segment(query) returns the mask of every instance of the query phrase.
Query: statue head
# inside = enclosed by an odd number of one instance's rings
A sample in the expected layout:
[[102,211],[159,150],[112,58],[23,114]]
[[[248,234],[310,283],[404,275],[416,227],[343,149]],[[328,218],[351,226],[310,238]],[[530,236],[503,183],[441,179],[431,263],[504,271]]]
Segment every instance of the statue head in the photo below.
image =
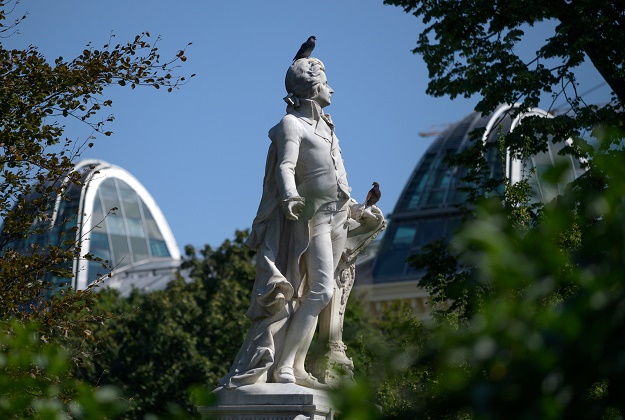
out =
[[[296,60],[288,69],[285,79],[285,86],[288,93],[298,98],[315,100],[322,107],[329,105],[329,97],[333,92],[327,84],[324,65],[319,59],[310,57]],[[324,86],[329,92],[325,92]]]

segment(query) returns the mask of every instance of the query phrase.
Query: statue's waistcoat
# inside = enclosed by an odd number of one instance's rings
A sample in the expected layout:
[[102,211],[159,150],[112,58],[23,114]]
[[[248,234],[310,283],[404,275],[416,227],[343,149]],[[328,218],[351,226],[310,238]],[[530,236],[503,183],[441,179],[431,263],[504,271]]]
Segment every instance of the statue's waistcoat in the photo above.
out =
[[[278,125],[270,131],[270,137],[277,145],[279,151],[278,156],[278,166],[276,175],[279,180],[278,184],[283,186],[280,191],[281,199],[292,198],[295,194],[305,198],[305,207],[302,216],[305,220],[309,220],[320,206],[329,202],[339,202],[341,206],[348,200],[350,191],[338,141],[334,133],[331,121],[313,112],[309,113],[298,109],[287,114]],[[286,150],[281,153],[281,147]],[[294,146],[293,142],[299,143]]]

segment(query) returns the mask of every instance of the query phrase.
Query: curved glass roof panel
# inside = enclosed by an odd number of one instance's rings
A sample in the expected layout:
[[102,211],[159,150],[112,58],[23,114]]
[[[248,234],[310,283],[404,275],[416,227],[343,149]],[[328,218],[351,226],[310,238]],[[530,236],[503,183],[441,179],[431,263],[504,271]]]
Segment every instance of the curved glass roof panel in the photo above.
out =
[[485,126],[487,120],[481,117],[476,113],[472,113],[440,135],[429,148],[417,166],[400,197],[393,213],[393,217],[404,212],[411,212],[452,206],[461,202],[463,198],[457,191],[462,175],[458,172],[457,168],[449,167],[446,161],[446,157],[457,153],[467,147],[470,137],[469,133],[479,126]]
[[[119,178],[109,177],[100,184],[95,198],[93,215],[96,225],[91,233],[90,244],[90,250],[93,255],[109,261],[112,266],[116,269],[132,264],[142,262],[154,257],[169,257],[170,254],[163,238],[163,234],[147,206],[132,187]],[[102,269],[98,267],[94,273],[90,271],[98,265],[90,264],[88,277],[90,281],[96,280]]]
[[[373,264],[373,283],[398,281],[418,278],[419,273],[405,262],[407,258],[418,253],[421,247],[437,239],[450,237],[460,223],[460,214],[457,206],[466,201],[466,193],[460,190],[466,170],[449,166],[446,162],[446,157],[466,149],[471,141],[472,133],[475,129],[486,128],[487,132],[481,141],[496,142],[501,134],[510,132],[515,124],[520,123],[521,119],[512,120],[508,111],[511,107],[504,106],[499,108],[494,114],[485,117],[475,112],[450,127],[435,140],[418,163],[397,202],[381,244],[378,255]],[[488,175],[493,178],[501,178],[505,175],[514,182],[525,177],[532,185],[535,199],[545,202],[562,192],[565,184],[573,180],[583,172],[578,162],[574,162],[570,156],[564,157],[557,154],[565,145],[548,142],[548,150],[535,156],[525,162],[517,162],[513,165],[510,156],[502,156],[497,147],[490,147],[486,156]],[[565,159],[571,168],[567,179],[555,189],[549,189],[540,183],[540,174],[557,161]],[[532,110],[530,115],[548,116],[545,112],[538,110]]]

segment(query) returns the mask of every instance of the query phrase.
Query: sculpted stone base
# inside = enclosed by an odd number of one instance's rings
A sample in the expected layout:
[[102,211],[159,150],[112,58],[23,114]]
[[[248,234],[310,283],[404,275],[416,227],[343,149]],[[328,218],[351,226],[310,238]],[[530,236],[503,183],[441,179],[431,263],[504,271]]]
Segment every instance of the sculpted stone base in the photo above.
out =
[[258,384],[248,385],[233,389],[217,388],[214,392],[217,396],[217,406],[197,407],[203,419],[236,420],[251,420],[255,419],[272,420],[333,420],[334,412],[328,395],[324,391],[307,388],[292,384],[262,383]]

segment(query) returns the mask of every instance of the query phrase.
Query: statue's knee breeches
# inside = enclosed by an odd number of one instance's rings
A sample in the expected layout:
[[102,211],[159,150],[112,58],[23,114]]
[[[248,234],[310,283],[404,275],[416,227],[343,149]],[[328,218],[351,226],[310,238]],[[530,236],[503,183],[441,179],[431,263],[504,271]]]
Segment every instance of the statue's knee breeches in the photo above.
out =
[[335,282],[334,275],[338,260],[344,248],[347,231],[345,226],[347,211],[338,212],[317,212],[312,221],[312,229],[310,243],[306,255],[306,270],[310,291],[305,298],[306,304],[309,308],[313,308],[316,315],[327,306],[333,295]]

